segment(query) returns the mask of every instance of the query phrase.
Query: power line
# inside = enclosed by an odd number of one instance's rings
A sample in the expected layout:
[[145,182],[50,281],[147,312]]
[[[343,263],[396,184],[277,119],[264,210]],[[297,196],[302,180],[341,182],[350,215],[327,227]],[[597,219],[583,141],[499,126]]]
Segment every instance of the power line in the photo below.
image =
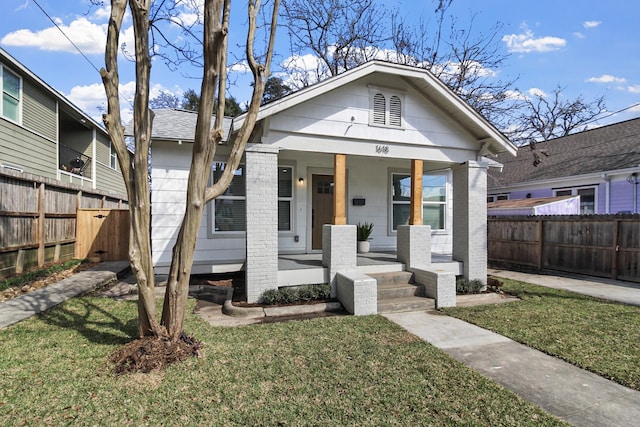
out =
[[61,33],[71,44],[82,56],[99,74],[101,72],[84,53],[71,39],[43,8],[38,2],[37,0],[32,0],[42,12],[54,25]]

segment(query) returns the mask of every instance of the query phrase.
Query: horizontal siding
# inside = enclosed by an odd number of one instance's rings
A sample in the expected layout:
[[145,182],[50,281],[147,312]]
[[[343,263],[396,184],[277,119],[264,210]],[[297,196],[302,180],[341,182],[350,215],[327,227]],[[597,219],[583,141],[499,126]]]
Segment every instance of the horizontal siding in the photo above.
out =
[[110,165],[110,142],[108,137],[103,135],[99,132],[96,132],[96,138],[97,142],[96,147],[96,158],[97,162],[100,162],[106,165]]
[[8,163],[22,168],[24,172],[55,179],[57,176],[57,149],[55,143],[38,136],[15,124],[2,119],[0,119],[0,163]]
[[119,194],[126,198],[126,188],[120,171],[114,170],[108,166],[101,163],[96,163],[96,189],[103,191],[107,191],[112,193]]
[[23,80],[23,100],[22,123],[25,128],[52,140],[57,141],[58,125],[56,102],[54,98],[41,91],[35,86],[27,81]]

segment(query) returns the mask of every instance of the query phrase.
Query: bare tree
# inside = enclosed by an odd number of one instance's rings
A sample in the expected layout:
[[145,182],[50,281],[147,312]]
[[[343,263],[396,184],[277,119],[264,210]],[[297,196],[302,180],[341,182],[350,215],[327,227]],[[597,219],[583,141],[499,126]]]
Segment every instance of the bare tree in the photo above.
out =
[[574,99],[568,99],[563,96],[564,88],[557,86],[550,95],[539,93],[525,99],[523,108],[518,112],[517,121],[519,125],[512,133],[511,138],[516,144],[534,143],[569,135],[571,133],[584,131],[590,123],[606,111],[605,100],[604,96],[595,97],[592,101],[587,101],[580,95]]
[[[174,248],[161,321],[157,319],[150,237],[150,199],[147,168],[151,136],[152,114],[149,108],[149,90],[151,55],[157,44],[150,44],[152,27],[158,23],[150,17],[159,16],[158,11],[165,3],[173,7],[176,2],[141,0],[112,0],[105,55],[105,67],[101,71],[109,108],[103,119],[116,151],[128,193],[131,214],[130,261],[138,283],[138,319],[140,336],[153,335],[178,340],[183,331],[189,280],[198,230],[203,216],[205,205],[219,195],[227,188],[240,161],[248,139],[255,124],[272,58],[279,0],[272,1],[273,11],[269,25],[267,45],[263,63],[259,63],[253,49],[261,0],[248,0],[248,23],[246,47],[246,58],[254,78],[254,87],[246,118],[235,139],[222,177],[214,186],[208,187],[209,175],[218,144],[223,138],[222,122],[225,102],[227,39],[229,28],[230,0],[205,0],[202,24],[202,54],[203,74],[201,88],[201,100],[197,121],[186,199],[185,213]],[[135,41],[136,89],[133,112],[134,154],[130,154],[125,143],[119,101],[118,49],[123,18],[127,5],[131,11]],[[218,103],[213,126],[212,118],[216,98],[224,101]],[[187,56],[195,56],[195,50],[186,49]]]

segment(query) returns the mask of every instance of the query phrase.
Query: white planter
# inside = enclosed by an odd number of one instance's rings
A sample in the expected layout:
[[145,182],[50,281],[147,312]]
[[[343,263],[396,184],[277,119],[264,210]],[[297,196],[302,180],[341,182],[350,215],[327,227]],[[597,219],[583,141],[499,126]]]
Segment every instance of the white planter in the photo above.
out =
[[368,241],[358,241],[357,244],[357,252],[360,253],[368,253],[370,249],[370,242]]

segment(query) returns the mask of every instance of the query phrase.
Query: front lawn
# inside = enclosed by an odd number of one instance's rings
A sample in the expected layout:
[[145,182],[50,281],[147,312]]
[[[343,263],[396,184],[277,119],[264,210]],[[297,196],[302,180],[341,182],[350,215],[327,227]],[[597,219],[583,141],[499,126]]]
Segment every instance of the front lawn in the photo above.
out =
[[640,390],[640,307],[610,302],[574,293],[501,278],[504,283],[503,290],[519,297],[523,301],[503,304],[453,308],[443,310],[448,314],[493,331],[529,346],[634,389]]
[[188,315],[187,331],[203,342],[203,357],[172,366],[162,372],[115,376],[108,360],[110,354],[136,334],[136,303],[85,297],[74,299],[41,315],[0,331],[0,425],[293,425],[512,425],[517,426],[564,425],[560,421],[464,366],[382,317],[333,317],[283,323],[232,328],[213,328],[193,314]]

